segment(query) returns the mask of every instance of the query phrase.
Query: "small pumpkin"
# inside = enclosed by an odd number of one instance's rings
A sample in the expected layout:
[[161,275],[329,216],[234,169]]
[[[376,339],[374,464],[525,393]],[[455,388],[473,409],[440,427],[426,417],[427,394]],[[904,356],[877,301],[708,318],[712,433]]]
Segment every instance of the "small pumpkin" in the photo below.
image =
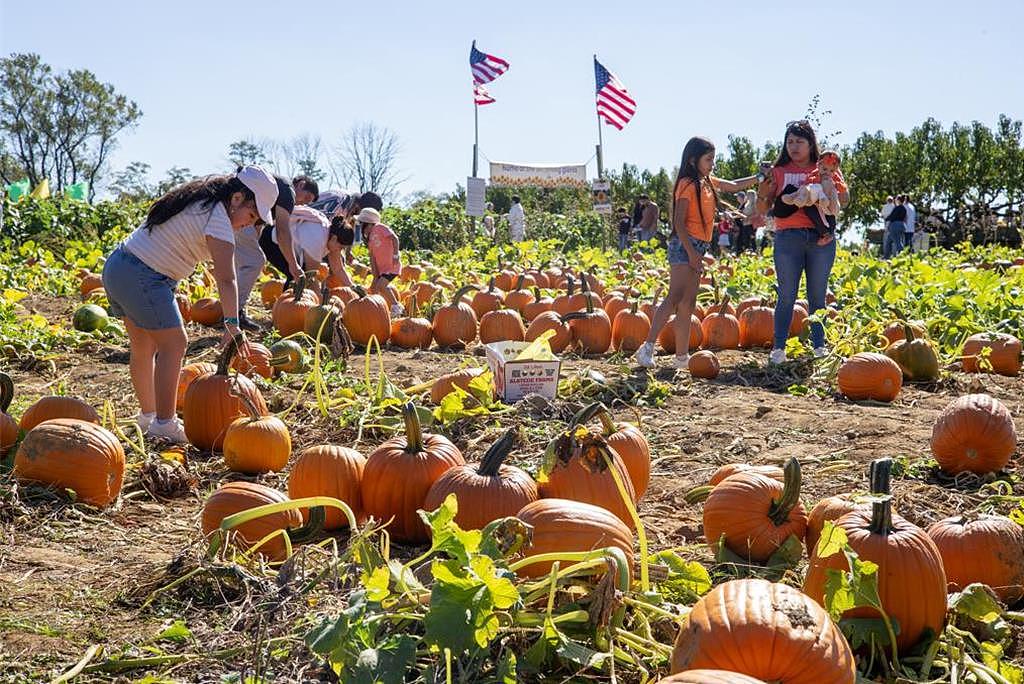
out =
[[247,414],[231,422],[227,428],[223,442],[223,457],[226,465],[232,471],[250,474],[256,474],[281,471],[286,465],[291,454],[291,438],[287,427],[281,419],[276,416],[267,414],[265,409],[261,411],[245,393],[238,393]]
[[688,369],[692,376],[704,379],[713,379],[719,376],[720,368],[720,363],[718,358],[711,350],[701,350],[690,356],[688,363]]
[[502,304],[505,296],[505,292],[495,286],[495,278],[492,277],[489,281],[487,290],[478,290],[472,299],[470,305],[478,320],[482,320],[486,313],[497,310]]
[[755,304],[745,307],[738,316],[739,326],[739,346],[746,349],[753,348],[769,347],[773,344],[774,328],[774,310],[766,305],[762,298]]
[[355,286],[358,297],[347,304],[342,314],[343,322],[349,333],[353,342],[361,346],[367,346],[372,338],[376,338],[377,344],[382,345],[388,341],[390,335],[391,325],[390,312],[386,301],[382,296],[375,294],[367,294],[363,288]]
[[391,323],[390,339],[393,344],[404,349],[428,349],[433,341],[433,329],[430,321],[417,315],[417,297],[414,293],[409,299],[408,315],[396,319]]
[[539,288],[534,288],[534,300],[524,305],[521,312],[525,321],[531,322],[544,312],[551,311],[553,306],[553,300],[551,297],[543,296]]
[[425,510],[432,511],[439,508],[449,494],[454,494],[459,502],[455,522],[464,530],[481,529],[491,522],[500,518],[514,516],[526,505],[538,499],[537,485],[531,476],[521,469],[504,463],[515,443],[515,428],[503,434],[487,451],[479,464],[467,464],[454,467],[443,473],[433,484],[427,494],[424,506]]
[[[578,501],[558,498],[541,498],[524,506],[515,516],[532,528],[532,542],[523,554],[528,557],[551,553],[584,552],[599,548],[614,547],[621,549],[632,567],[634,541],[632,532],[617,516],[602,507]],[[526,577],[544,577],[550,573],[552,562],[546,561],[528,565],[518,570],[517,574]]]
[[531,322],[526,332],[525,339],[529,343],[535,340],[542,334],[548,330],[554,330],[556,334],[547,341],[553,353],[558,354],[562,353],[572,342],[572,333],[568,323],[564,322],[558,313],[552,310],[537,315]]
[[1024,528],[1007,517],[994,515],[958,515],[935,522],[927,530],[928,536],[934,541],[942,557],[949,591],[960,591],[970,584],[978,582],[988,585],[1005,604],[1012,605],[1024,596]]
[[841,393],[850,399],[855,401],[868,399],[886,402],[894,401],[902,386],[902,370],[893,360],[882,354],[874,352],[860,352],[843,362],[838,372],[837,381]]
[[882,333],[887,341],[887,346],[905,338],[905,330],[908,325],[913,329],[916,337],[927,337],[927,330],[923,322],[917,321],[911,321],[907,322],[899,320],[888,323]]
[[[299,453],[290,471],[288,479],[288,494],[291,499],[298,499],[315,496],[327,496],[344,501],[352,510],[358,523],[362,523],[366,517],[362,507],[361,482],[366,460],[358,451],[347,447],[332,445],[318,445],[306,449]],[[324,530],[346,529],[349,524],[345,515],[337,509],[328,507],[325,511]],[[309,510],[303,507],[300,511],[304,521],[309,519]]]
[[517,312],[521,315],[523,315],[525,307],[533,302],[535,297],[528,289],[524,289],[524,285],[525,275],[519,275],[515,289],[507,293],[504,299],[504,306]]
[[103,287],[102,277],[99,274],[87,273],[81,277],[80,284],[80,294],[84,300],[90,294],[95,290]]
[[315,306],[306,309],[304,315],[303,331],[314,340],[330,345],[334,339],[338,319],[342,314],[345,304],[338,298],[332,296],[328,287],[324,285],[321,294],[320,303]]
[[98,305],[92,304],[85,304],[78,308],[74,314],[72,324],[75,330],[83,332],[93,332],[105,328],[109,322],[109,318],[106,310]]
[[0,372],[0,460],[6,457],[7,453],[17,442],[20,432],[18,424],[7,412],[14,396],[14,386],[13,381],[7,373]]
[[295,281],[291,289],[282,293],[276,300],[273,306],[271,315],[274,328],[278,331],[281,337],[287,337],[303,331],[306,324],[306,313],[320,304],[320,299],[314,289],[307,286],[308,278],[305,274]]
[[441,402],[452,390],[456,386],[469,393],[469,384],[472,380],[485,372],[485,369],[477,367],[471,367],[444,374],[435,380],[431,387],[431,402],[439,406]]
[[305,371],[307,360],[303,347],[293,340],[280,340],[272,345],[269,349],[271,355],[269,364],[275,369],[287,373],[300,373]]
[[609,350],[612,338],[611,322],[603,309],[596,307],[591,299],[586,299],[585,304],[585,311],[574,311],[563,316],[562,321],[568,321],[574,340],[583,354],[603,354]]
[[497,309],[485,313],[480,320],[479,335],[481,344],[488,344],[501,341],[524,341],[526,330],[519,312],[512,309]]
[[602,436],[621,459],[632,484],[636,500],[640,500],[649,487],[651,463],[649,442],[636,424],[624,422],[615,422],[606,406],[600,402],[596,402],[581,410],[573,419],[573,424],[581,424],[596,416],[601,422]]
[[183,366],[179,373],[179,378],[176,393],[176,410],[180,413],[184,411],[184,400],[188,388],[195,379],[199,377],[216,371],[216,365],[208,362],[193,362]]
[[278,298],[284,292],[284,280],[273,279],[265,282],[261,285],[260,290],[261,304],[267,309],[271,309]]
[[933,346],[925,338],[916,336],[912,326],[908,324],[904,328],[905,334],[904,339],[895,342],[885,349],[884,354],[898,363],[905,379],[919,381],[936,381],[939,377],[939,363],[937,353]]
[[[673,354],[677,352],[676,335],[674,324],[678,314],[673,314],[668,319],[657,337],[657,342],[666,353]],[[691,351],[699,349],[703,343],[703,331],[701,325],[701,321],[696,314],[691,314],[689,328],[689,347],[687,351]]]
[[219,300],[210,298],[202,298],[192,303],[191,316],[193,322],[206,326],[211,327],[219,326],[223,319],[223,311],[221,302]]
[[[285,502],[289,500],[284,493],[261,484],[240,481],[223,484],[206,499],[201,516],[202,535],[207,536],[219,528],[224,518],[249,509],[268,504]],[[235,544],[242,549],[249,549],[274,531],[301,528],[303,518],[296,509],[288,509],[256,518],[233,528]],[[282,537],[278,534],[259,547],[259,553],[271,561],[284,561],[286,557],[286,547]]]
[[45,421],[58,418],[71,418],[83,420],[97,424],[101,423],[99,415],[93,407],[82,400],[74,397],[60,396],[44,396],[31,405],[22,415],[19,424],[20,429],[27,433],[39,424]]
[[1022,362],[1022,344],[1020,340],[1012,335],[1004,333],[986,333],[971,335],[965,342],[961,353],[963,370],[969,373],[981,372],[982,368],[981,358],[985,349],[989,349],[987,360],[992,372],[1003,375],[1013,377],[1020,373]]
[[192,322],[192,305],[191,301],[187,295],[183,293],[177,293],[175,296],[175,300],[184,323]]
[[552,310],[563,316],[576,310],[574,307],[574,299],[575,281],[571,275],[566,276],[566,293],[555,297],[552,303]]
[[477,337],[478,319],[476,314],[471,306],[463,301],[463,297],[469,292],[477,288],[472,285],[462,287],[456,292],[450,304],[441,307],[435,312],[432,324],[434,340],[439,347],[463,346],[474,341]]
[[1008,409],[997,399],[985,394],[970,394],[958,398],[946,406],[933,425],[931,444],[932,453],[942,470],[953,475],[963,472],[982,474],[999,471],[1006,467],[1016,448],[1017,437],[1013,419]]
[[772,465],[754,465],[743,463],[734,463],[721,466],[712,475],[708,483],[712,487],[716,486],[728,477],[741,472],[751,472],[761,474],[781,482],[784,480],[784,472],[782,468]]
[[834,522],[846,514],[856,510],[859,506],[851,494],[841,494],[822,499],[813,507],[808,515],[808,521],[805,536],[805,541],[808,558],[813,554],[820,538],[825,522]]
[[726,349],[735,349],[739,347],[739,323],[735,317],[728,312],[729,297],[727,293],[721,303],[713,307],[712,311],[705,316],[701,323],[703,335],[703,347],[711,350]]
[[645,342],[650,330],[651,324],[646,314],[638,311],[639,303],[634,300],[628,308],[620,310],[613,319],[612,330],[612,345],[616,351],[635,352]]
[[[272,352],[261,343],[248,341],[249,353],[247,358],[235,355],[231,363],[231,368],[244,375],[251,377],[255,374],[267,379],[274,377],[275,369],[272,363]],[[209,372],[214,370],[213,364],[202,364],[210,367]],[[185,394],[181,391],[182,400]]]

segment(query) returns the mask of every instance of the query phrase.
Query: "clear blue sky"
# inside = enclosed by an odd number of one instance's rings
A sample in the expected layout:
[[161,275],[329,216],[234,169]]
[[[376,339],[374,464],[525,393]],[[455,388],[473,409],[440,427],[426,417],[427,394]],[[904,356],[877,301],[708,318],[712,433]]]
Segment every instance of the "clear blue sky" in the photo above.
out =
[[705,134],[724,148],[728,134],[748,135],[758,144],[780,135],[787,121],[801,116],[815,92],[831,112],[824,129],[844,131],[838,142],[849,142],[861,132],[906,130],[932,115],[943,122],[979,120],[991,125],[999,113],[1024,117],[1024,2],[977,0],[966,4],[938,1],[738,2],[578,3],[524,0],[513,3],[461,2],[195,2],[19,2],[0,0],[0,54],[33,50],[58,69],[86,67],[136,101],[145,113],[138,127],[124,135],[111,164],[116,171],[135,159],[151,163],[155,177],[174,165],[201,173],[225,170],[228,143],[243,137],[284,139],[307,131],[334,142],[353,122],[372,121],[396,131],[402,145],[403,192],[452,190],[470,171],[473,120],[468,53],[473,38],[481,49],[509,60],[512,68],[489,88],[499,102],[480,109],[481,151],[492,160],[523,162],[582,162],[592,158],[596,136],[591,55],[595,53],[624,83],[638,102],[638,113],[622,133],[605,126],[605,164],[615,167],[626,161],[650,168],[673,167],[688,136]]

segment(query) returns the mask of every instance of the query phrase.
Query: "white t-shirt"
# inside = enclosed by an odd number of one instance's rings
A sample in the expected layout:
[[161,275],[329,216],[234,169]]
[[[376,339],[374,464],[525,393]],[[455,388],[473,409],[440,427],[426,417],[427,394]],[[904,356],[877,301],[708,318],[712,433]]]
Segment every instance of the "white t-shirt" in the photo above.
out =
[[[297,205],[292,213],[290,226],[293,247],[297,261],[303,263],[305,253],[311,254],[319,264],[327,253],[327,248],[330,222],[324,214],[308,206]],[[277,238],[277,229],[273,228],[272,237],[275,244],[279,244]]]
[[510,228],[510,236],[513,241],[523,241],[525,236],[525,215],[521,204],[516,203],[511,206],[508,217]]
[[138,227],[124,242],[124,247],[152,269],[175,280],[187,279],[199,263],[212,259],[206,240],[207,236],[233,244],[235,240],[232,226],[226,210],[220,201],[207,208],[199,202],[195,202],[163,223],[153,226],[151,230],[143,226]]
[[907,212],[907,216],[905,224],[905,233],[912,233],[915,231],[916,219],[916,208],[908,201],[903,204]]

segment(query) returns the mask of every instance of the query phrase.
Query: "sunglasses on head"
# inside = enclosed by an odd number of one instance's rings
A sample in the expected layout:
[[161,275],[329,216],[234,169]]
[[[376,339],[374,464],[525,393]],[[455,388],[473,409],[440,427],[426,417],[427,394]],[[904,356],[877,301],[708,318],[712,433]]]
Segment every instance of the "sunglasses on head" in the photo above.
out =
[[805,119],[801,120],[796,120],[788,122],[787,121],[786,128],[795,127],[799,127],[810,128],[810,122]]

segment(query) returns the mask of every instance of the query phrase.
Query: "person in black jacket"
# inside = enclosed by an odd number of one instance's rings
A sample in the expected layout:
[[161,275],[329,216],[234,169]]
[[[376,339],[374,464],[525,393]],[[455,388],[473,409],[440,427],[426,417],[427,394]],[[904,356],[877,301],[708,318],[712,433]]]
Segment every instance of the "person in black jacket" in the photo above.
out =
[[906,208],[903,204],[903,196],[901,195],[895,198],[895,206],[886,218],[887,226],[883,241],[883,258],[888,259],[899,253],[904,248],[905,232],[905,227],[907,212]]

